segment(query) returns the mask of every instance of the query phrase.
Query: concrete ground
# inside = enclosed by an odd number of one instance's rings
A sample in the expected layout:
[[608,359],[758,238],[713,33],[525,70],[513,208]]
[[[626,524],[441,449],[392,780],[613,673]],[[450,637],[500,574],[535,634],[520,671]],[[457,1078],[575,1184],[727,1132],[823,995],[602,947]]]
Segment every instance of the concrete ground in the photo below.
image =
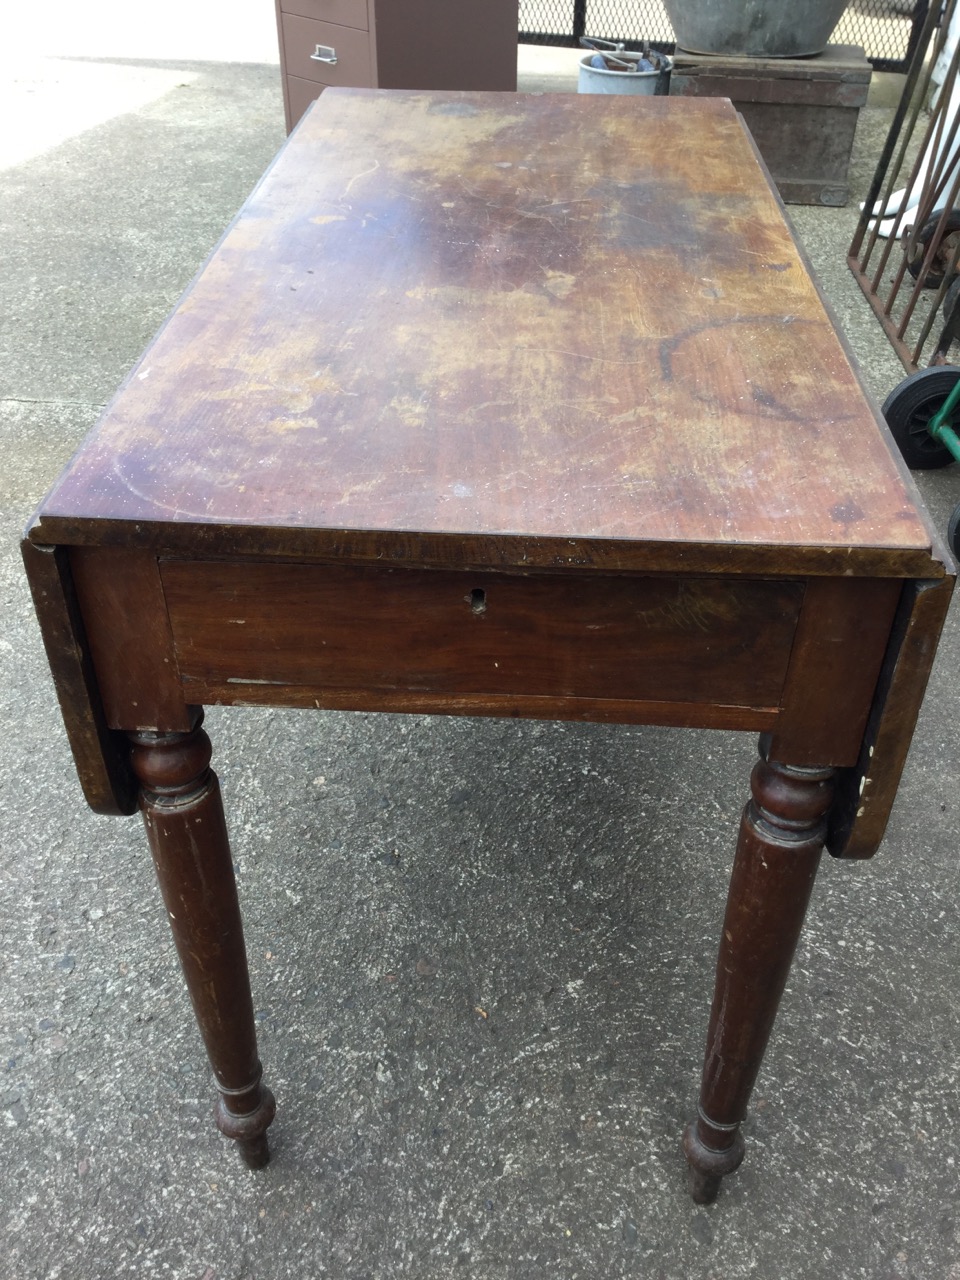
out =
[[[243,0],[228,52],[177,2],[144,40],[91,30],[62,2],[63,28],[39,5],[18,45],[4,42],[0,304],[0,571],[3,740],[0,758],[0,1277],[21,1280],[273,1280],[281,1277],[386,1280],[663,1277],[667,1280],[960,1280],[958,929],[958,619],[951,617],[887,840],[872,865],[825,864],[746,1130],[749,1157],[712,1208],[688,1199],[678,1139],[696,1094],[726,880],[755,744],[749,736],[616,727],[243,710],[208,714],[231,825],[266,1073],[280,1103],[269,1170],[250,1174],[211,1124],[212,1086],[188,1008],[138,820],[98,819],[83,807],[19,561],[16,539],[29,514],[232,216],[284,137],[270,8]],[[902,373],[844,263],[856,211],[795,208],[791,213],[875,394],[882,398]],[[876,105],[864,111],[853,171],[864,190],[891,111]],[[937,521],[960,499],[954,468],[919,478]]]

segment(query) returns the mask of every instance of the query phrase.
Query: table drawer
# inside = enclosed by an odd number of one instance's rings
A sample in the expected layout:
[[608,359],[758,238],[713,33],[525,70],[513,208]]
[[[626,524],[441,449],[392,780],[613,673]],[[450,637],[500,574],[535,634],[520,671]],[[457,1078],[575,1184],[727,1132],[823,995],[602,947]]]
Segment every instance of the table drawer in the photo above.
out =
[[369,28],[367,0],[280,0],[280,8],[282,12],[334,24],[365,30]]
[[373,75],[368,32],[285,13],[282,17],[282,33],[286,73],[328,85],[372,87]]
[[238,686],[282,685],[324,691],[348,690],[498,697],[533,695],[542,698],[700,703],[777,708],[803,594],[802,583],[748,579],[516,575],[263,563],[163,561],[161,575],[181,677],[188,694],[195,685],[197,701],[231,700]]

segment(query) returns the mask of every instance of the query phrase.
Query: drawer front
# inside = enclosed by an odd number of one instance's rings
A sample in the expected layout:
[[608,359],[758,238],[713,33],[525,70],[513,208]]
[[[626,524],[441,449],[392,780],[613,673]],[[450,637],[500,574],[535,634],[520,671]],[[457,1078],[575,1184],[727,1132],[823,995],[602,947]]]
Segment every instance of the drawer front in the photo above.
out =
[[289,115],[288,122],[288,133],[296,125],[309,107],[321,94],[327,86],[318,82],[288,75],[285,77],[286,103]]
[[286,73],[330,86],[372,87],[373,79],[368,32],[345,26],[340,26],[290,14],[282,14],[282,30]]
[[161,574],[179,668],[189,701],[191,685],[201,700],[230,700],[238,686],[274,685],[327,691],[348,690],[429,695],[606,699],[777,708],[804,590],[801,583],[767,580],[537,576],[263,563],[163,561]]
[[280,0],[280,8],[282,12],[334,24],[365,30],[369,28],[367,5],[367,0]]

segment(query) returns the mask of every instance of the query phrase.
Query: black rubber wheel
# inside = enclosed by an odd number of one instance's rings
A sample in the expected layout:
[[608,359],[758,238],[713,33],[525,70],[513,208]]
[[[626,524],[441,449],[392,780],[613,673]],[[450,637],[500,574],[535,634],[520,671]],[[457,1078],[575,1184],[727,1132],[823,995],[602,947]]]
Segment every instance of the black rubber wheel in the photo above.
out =
[[948,524],[947,536],[950,548],[955,558],[960,562],[960,504],[953,509]]
[[945,323],[948,322],[960,298],[960,274],[954,277],[947,290],[943,301],[941,314]]
[[[923,288],[939,289],[951,267],[957,248],[957,241],[960,230],[960,210],[954,209],[947,216],[941,240],[924,280]],[[907,268],[913,279],[918,279],[921,273],[928,245],[933,237],[942,215],[938,212],[927,219],[919,231],[914,242],[910,244],[910,229],[902,233],[907,255]]]
[[960,368],[953,366],[939,366],[921,370],[902,381],[887,398],[882,408],[883,415],[906,463],[913,470],[938,469],[954,461],[951,451],[928,434],[928,424],[941,407],[960,377]]

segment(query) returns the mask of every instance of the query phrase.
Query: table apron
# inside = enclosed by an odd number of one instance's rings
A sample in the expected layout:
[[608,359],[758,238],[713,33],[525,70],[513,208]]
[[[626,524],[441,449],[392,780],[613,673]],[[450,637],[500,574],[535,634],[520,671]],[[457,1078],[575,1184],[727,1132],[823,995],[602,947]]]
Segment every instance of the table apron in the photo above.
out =
[[112,547],[71,550],[71,564],[108,727],[182,731],[195,704],[268,705],[353,710],[543,718],[771,731],[780,757],[795,762],[855,763],[902,584],[896,580],[751,577],[739,575],[468,571],[251,559],[189,559]]
[[[692,704],[739,710],[708,722],[749,721],[748,728],[766,723],[779,704],[804,591],[803,583],[714,577],[560,575],[425,571],[394,568],[172,560],[159,563],[178,667],[185,690],[197,701],[268,700],[270,686],[288,691],[279,699],[330,706],[357,706],[485,713],[619,717],[627,703],[656,703],[641,719],[664,715],[668,723],[689,723]],[[680,717],[664,709],[680,703]]]

